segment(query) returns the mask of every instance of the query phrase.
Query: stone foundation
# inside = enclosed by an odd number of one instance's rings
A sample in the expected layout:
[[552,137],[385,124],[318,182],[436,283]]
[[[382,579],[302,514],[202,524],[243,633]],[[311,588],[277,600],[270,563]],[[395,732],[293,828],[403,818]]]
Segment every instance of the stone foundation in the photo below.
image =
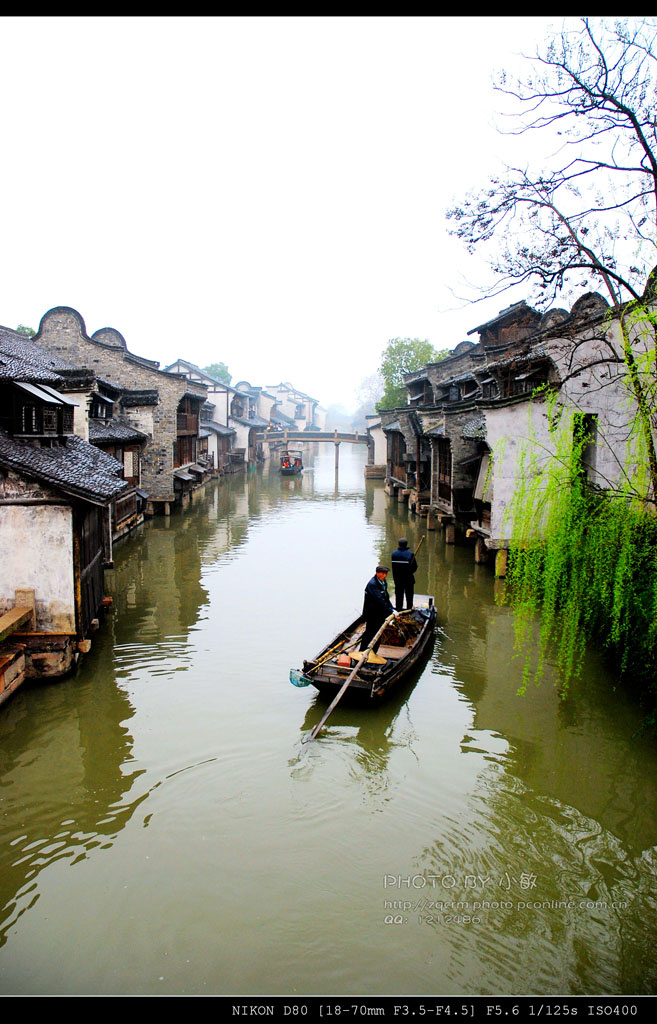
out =
[[24,649],[25,663],[25,679],[59,678],[69,674],[75,667],[78,655],[76,636],[68,634],[25,633],[18,633],[13,636],[20,641],[20,646]]

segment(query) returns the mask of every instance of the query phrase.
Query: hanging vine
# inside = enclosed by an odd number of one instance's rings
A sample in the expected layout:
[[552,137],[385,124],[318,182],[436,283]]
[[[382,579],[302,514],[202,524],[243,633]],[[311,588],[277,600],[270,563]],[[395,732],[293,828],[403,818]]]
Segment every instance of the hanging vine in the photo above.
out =
[[[602,491],[591,486],[587,475],[586,454],[593,442],[587,417],[579,411],[560,407],[558,393],[545,390],[533,400],[544,402],[552,445],[550,451],[537,440],[530,412],[528,438],[521,451],[515,491],[507,510],[510,544],[506,592],[502,600],[511,600],[515,611],[516,647],[524,659],[520,693],[533,681],[540,680],[548,653],[555,659],[562,681],[562,694],[579,673],[586,642],[596,642],[606,650],[626,681],[657,696],[657,519],[651,495],[651,466],[645,443],[645,424],[637,417],[628,437],[625,475],[614,489]],[[529,638],[538,629],[538,658],[532,658]],[[654,354],[654,349],[639,360],[641,372]]]

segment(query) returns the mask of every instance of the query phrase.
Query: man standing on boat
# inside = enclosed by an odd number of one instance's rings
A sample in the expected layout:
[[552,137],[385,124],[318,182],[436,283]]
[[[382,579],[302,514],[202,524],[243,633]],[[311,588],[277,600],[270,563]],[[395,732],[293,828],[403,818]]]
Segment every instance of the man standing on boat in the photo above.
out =
[[407,609],[412,609],[413,605],[415,579],[414,574],[418,569],[415,554],[408,547],[408,541],[404,538],[399,538],[398,547],[391,556],[393,577],[395,589],[395,606],[397,611],[402,611],[405,599]]
[[[365,588],[363,609],[362,613],[366,620],[365,629],[359,647],[360,652],[365,650],[387,617],[394,612],[388,593],[386,579],[390,569],[383,565],[377,565],[374,576],[369,581]],[[376,653],[381,641],[379,640],[374,646],[368,660],[377,664],[384,664],[385,660]]]

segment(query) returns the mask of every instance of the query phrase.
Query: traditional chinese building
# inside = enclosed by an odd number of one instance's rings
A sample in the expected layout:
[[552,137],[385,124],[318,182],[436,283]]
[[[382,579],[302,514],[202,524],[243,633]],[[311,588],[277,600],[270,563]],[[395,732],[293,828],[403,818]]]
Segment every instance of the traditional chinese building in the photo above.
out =
[[146,514],[169,513],[174,503],[184,504],[189,495],[209,474],[210,468],[199,459],[200,411],[207,397],[207,389],[202,383],[159,369],[159,363],[131,353],[122,335],[113,328],[102,328],[89,337],[81,314],[68,307],[55,307],[43,316],[34,342],[53,355],[77,367],[87,368],[121,394],[121,410],[126,423],[147,438],[140,457],[141,489],[146,495]]
[[104,602],[104,571],[112,559],[112,505],[130,486],[122,477],[122,465],[113,457],[76,435],[74,428],[76,404],[67,389],[72,383],[32,352],[22,360],[7,329],[0,329],[0,702],[28,677],[66,675],[89,645],[91,635],[98,627]]

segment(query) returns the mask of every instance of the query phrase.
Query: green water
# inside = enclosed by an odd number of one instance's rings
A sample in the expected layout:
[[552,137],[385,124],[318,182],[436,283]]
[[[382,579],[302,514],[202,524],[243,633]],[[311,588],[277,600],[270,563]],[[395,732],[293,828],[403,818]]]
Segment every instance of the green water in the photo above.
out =
[[542,686],[517,697],[521,668],[513,658],[512,613],[496,604],[492,570],[475,564],[470,547],[446,547],[441,533],[429,533],[421,551],[416,590],[435,594],[439,623],[434,651],[421,676],[377,709],[337,708],[316,743],[301,743],[325,710],[313,688],[294,689],[287,676],[361,610],[363,585],[404,534],[415,547],[427,526],[389,502],[379,482],[363,482],[364,452],[342,445],[337,486],[332,445],[309,456],[303,478],[282,479],[268,468],[210,485],[187,513],[151,522],[115,550],[114,606],[76,676],[59,684],[24,687],[0,712],[0,993],[26,994],[592,994],[656,992],[657,744],[640,730],[641,716],[592,651],[566,701],[558,698],[550,665]]

